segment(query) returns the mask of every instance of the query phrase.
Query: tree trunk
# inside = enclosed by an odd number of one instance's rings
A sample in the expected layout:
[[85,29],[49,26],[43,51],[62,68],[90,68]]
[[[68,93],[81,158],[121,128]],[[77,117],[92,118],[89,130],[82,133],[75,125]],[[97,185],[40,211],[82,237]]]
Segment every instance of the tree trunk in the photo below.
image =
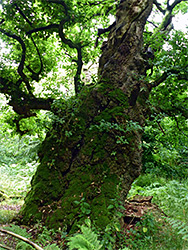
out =
[[27,194],[23,208],[21,212],[22,222],[31,223],[41,220],[50,227],[67,227],[67,231],[74,230],[76,224],[89,217],[100,227],[106,226],[111,220],[114,214],[114,210],[120,201],[124,201],[133,181],[138,177],[141,169],[141,157],[142,153],[141,142],[142,130],[146,108],[147,95],[144,91],[146,85],[144,81],[147,64],[143,58],[142,51],[142,38],[144,26],[152,7],[152,0],[127,0],[121,2],[117,10],[116,24],[110,32],[108,40],[102,47],[102,55],[99,62],[99,82],[96,86],[85,88],[78,97],[73,98],[59,108],[54,125],[42,145],[39,154],[41,162],[31,182],[31,191]]

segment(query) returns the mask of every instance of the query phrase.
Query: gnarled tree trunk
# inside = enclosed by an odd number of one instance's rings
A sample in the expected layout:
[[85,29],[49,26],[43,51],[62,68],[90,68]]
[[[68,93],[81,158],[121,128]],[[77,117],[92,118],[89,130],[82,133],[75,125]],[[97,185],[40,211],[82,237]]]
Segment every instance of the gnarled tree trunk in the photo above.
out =
[[27,194],[21,214],[24,223],[33,223],[38,220],[42,220],[50,227],[61,227],[66,226],[68,231],[74,228],[78,221],[82,221],[89,216],[98,226],[103,227],[109,223],[114,213],[113,207],[114,203],[125,199],[133,181],[138,177],[141,167],[141,158],[142,152],[141,143],[142,129],[144,122],[144,115],[146,108],[147,93],[140,90],[145,88],[144,79],[147,65],[142,54],[142,38],[144,26],[152,7],[152,0],[127,0],[121,2],[117,10],[116,24],[110,32],[108,40],[102,47],[102,55],[99,62],[99,81],[96,86],[84,89],[79,96],[64,104],[58,114],[57,119],[42,145],[39,154],[41,162],[32,180],[31,191]]

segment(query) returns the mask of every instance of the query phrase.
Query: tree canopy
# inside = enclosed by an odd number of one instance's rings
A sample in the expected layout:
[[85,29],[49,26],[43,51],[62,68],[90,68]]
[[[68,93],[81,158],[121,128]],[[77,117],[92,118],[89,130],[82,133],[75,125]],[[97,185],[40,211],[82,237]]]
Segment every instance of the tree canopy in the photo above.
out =
[[[52,110],[52,104],[55,99],[64,98],[65,96],[63,89],[70,88],[70,84],[74,85],[74,93],[78,94],[85,83],[84,78],[85,71],[89,71],[91,66],[97,64],[101,46],[103,41],[105,41],[108,33],[115,24],[115,14],[119,1],[104,0],[102,1],[82,1],[78,0],[70,1],[53,0],[43,1],[27,1],[16,0],[12,1],[2,1],[1,6],[0,37],[3,42],[3,48],[1,52],[0,79],[0,91],[7,97],[8,103],[19,116],[16,121],[18,130],[19,130],[19,119],[28,117],[35,116],[37,110]],[[147,74],[148,87],[151,91],[155,86],[157,90],[153,90],[151,102],[155,112],[162,112],[174,117],[174,119],[179,123],[179,116],[183,116],[187,118],[187,79],[188,75],[187,52],[187,36],[181,31],[175,31],[173,28],[173,17],[180,12],[187,13],[187,1],[180,0],[159,2],[153,1],[153,11],[145,26],[143,51],[149,59]],[[160,23],[158,19],[162,20]]]

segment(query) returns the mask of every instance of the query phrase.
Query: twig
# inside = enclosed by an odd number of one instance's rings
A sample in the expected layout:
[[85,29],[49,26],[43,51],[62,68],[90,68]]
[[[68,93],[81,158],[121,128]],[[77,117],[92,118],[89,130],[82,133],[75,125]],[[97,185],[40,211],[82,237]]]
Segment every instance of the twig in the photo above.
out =
[[14,4],[16,8],[22,16],[27,22],[28,23],[29,23],[31,27],[32,25],[32,23],[23,12],[18,6],[16,2],[15,4]]
[[40,250],[45,250],[33,242],[24,237],[14,233],[10,231],[8,231],[4,229],[0,229],[0,232],[11,235],[14,237],[19,239],[27,243],[35,248],[35,249]]
[[157,123],[160,129],[164,135],[166,134],[160,123],[160,122],[157,121]]
[[180,127],[179,128],[179,123],[177,118],[174,114],[174,118],[176,122],[178,130],[185,136],[188,137],[188,135],[184,133]]
[[152,22],[148,20],[146,21],[151,24],[156,28],[157,28],[159,27]]

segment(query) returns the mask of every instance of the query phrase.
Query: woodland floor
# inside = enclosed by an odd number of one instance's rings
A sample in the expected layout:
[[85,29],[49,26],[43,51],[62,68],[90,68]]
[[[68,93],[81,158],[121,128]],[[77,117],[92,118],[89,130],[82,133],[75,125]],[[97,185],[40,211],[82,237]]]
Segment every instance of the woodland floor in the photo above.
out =
[[[131,229],[133,229],[136,227],[136,223],[140,221],[144,215],[148,213],[148,212],[152,212],[152,214],[155,214],[155,217],[160,218],[165,216],[166,217],[167,216],[156,204],[152,203],[152,196],[145,196],[137,195],[130,200],[126,200],[124,205],[125,209],[123,220],[123,222],[122,231],[128,236]],[[6,204],[4,200],[3,203],[5,203],[0,205],[0,217],[1,219],[0,228],[10,228],[12,224],[11,223],[12,218],[16,216],[16,215],[19,211],[22,205],[16,204],[10,204],[12,205]],[[16,244],[18,243],[17,239],[13,238],[13,237],[0,232],[0,244],[1,244],[7,247],[6,249],[16,249]],[[40,232],[41,228],[37,226],[29,227],[23,226],[19,226],[23,229],[25,228],[28,233],[33,236],[29,239],[34,242],[35,242],[36,237]],[[53,242],[48,242],[48,244],[54,244],[61,245],[60,242],[60,235],[56,234],[56,235],[53,240]],[[2,223],[2,219],[4,215],[4,223]],[[0,247],[0,249],[4,249],[2,248]]]

